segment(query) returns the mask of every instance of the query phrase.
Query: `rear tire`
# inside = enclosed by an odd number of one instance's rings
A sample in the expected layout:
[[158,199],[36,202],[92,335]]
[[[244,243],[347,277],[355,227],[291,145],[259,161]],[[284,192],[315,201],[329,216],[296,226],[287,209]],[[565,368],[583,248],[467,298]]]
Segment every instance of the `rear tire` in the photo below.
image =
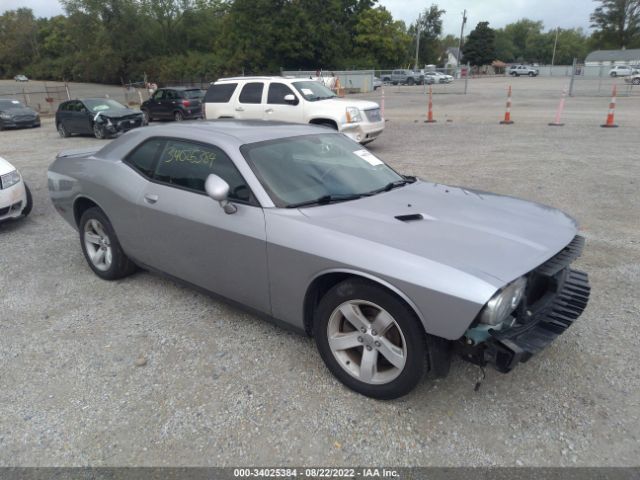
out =
[[535,73],[533,72],[529,72],[528,76],[529,75],[531,77],[535,77]]
[[415,80],[413,78],[409,78],[407,81],[407,85],[411,86],[415,85]]
[[632,80],[632,83],[635,85],[640,85],[640,78],[636,78]]
[[91,207],[82,214],[79,224],[79,234],[82,251],[89,266],[97,276],[105,280],[115,280],[128,276],[135,272],[136,266],[124,253],[120,245],[115,232],[108,218],[99,207]]
[[353,390],[366,396],[379,399],[393,399],[408,394],[423,378],[427,361],[426,335],[419,321],[412,310],[396,296],[379,285],[361,279],[348,279],[333,287],[321,300],[315,313],[313,331],[318,350],[327,367],[337,379]]

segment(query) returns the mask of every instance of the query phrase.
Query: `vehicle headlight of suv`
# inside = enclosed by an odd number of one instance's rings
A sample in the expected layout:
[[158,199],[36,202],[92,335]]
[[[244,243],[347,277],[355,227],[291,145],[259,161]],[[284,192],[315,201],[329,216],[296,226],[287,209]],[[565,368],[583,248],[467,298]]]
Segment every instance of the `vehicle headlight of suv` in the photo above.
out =
[[362,118],[360,110],[356,107],[347,107],[346,110],[346,122],[349,123],[357,123],[362,121]]
[[20,174],[16,169],[4,175],[0,176],[0,189],[5,189],[10,187],[20,182],[21,178]]
[[518,306],[522,300],[526,289],[527,281],[525,277],[520,277],[509,284],[497,293],[488,301],[480,315],[480,322],[484,324],[495,326],[500,324],[508,318]]

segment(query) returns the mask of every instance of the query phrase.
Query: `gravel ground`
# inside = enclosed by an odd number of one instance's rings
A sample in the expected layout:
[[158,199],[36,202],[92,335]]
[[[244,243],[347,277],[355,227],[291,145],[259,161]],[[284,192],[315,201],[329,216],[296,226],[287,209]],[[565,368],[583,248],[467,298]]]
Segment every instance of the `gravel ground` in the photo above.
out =
[[[521,78],[471,81],[468,95],[436,95],[433,99],[437,124],[423,124],[426,102],[421,87],[386,88],[387,131],[369,148],[399,170],[436,181],[514,195],[559,207],[580,220],[588,243],[578,267],[589,272],[593,290],[590,305],[576,324],[540,355],[505,376],[490,369],[479,391],[473,391],[480,369],[456,360],[447,380],[425,379],[413,393],[397,401],[374,401],[347,390],[326,371],[311,339],[295,335],[225,304],[144,271],[119,282],[102,282],[84,263],[76,233],[54,211],[48,199],[45,169],[59,150],[98,144],[93,138],[59,139],[49,118],[40,129],[0,132],[0,154],[21,169],[34,194],[35,206],[30,218],[0,226],[0,466],[235,465],[554,466],[636,466],[640,457],[640,351],[635,333],[640,309],[640,168],[637,139],[640,98],[620,98],[616,115],[619,129],[601,129],[608,106],[607,98],[568,98],[563,128],[548,127],[566,79]],[[501,126],[507,81],[514,85],[513,126]]]

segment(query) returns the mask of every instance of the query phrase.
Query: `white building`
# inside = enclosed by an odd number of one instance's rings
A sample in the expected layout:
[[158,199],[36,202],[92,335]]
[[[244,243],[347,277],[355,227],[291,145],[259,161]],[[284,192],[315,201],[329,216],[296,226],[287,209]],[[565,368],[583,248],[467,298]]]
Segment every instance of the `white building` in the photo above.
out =
[[461,56],[457,47],[449,47],[446,51],[447,59],[446,57],[445,66],[448,68],[457,68],[459,63],[458,60]]

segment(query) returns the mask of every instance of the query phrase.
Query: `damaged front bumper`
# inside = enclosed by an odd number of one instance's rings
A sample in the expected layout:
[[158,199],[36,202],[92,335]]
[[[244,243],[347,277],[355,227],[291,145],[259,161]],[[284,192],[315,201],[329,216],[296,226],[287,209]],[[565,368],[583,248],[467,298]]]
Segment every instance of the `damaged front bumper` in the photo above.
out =
[[488,337],[485,341],[477,343],[465,336],[455,347],[465,360],[481,366],[492,365],[499,371],[505,373],[513,369],[518,363],[525,362],[555,340],[560,335],[582,314],[588,303],[591,290],[587,273],[571,269],[567,266],[580,255],[584,242],[583,237],[576,237],[569,245],[550,260],[533,271],[531,275],[548,282],[549,288],[533,305],[523,305],[518,312],[513,326],[498,330],[488,329]]

